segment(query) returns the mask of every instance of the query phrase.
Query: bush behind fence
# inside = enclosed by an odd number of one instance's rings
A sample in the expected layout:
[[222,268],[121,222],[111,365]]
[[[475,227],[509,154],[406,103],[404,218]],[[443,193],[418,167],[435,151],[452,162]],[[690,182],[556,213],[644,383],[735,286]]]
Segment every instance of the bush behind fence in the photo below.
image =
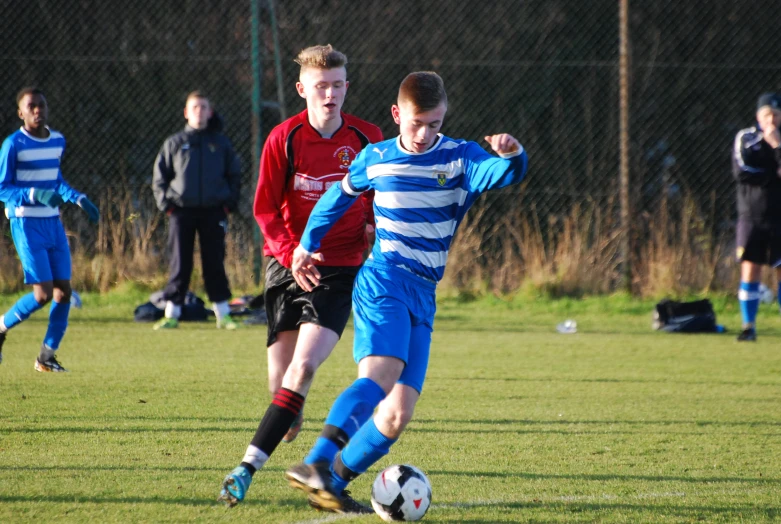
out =
[[[293,89],[298,71],[292,59],[302,47],[328,42],[348,54],[350,87],[345,110],[379,124],[387,137],[397,133],[389,112],[399,81],[411,70],[437,70],[445,80],[451,102],[443,132],[478,141],[487,133],[506,131],[519,137],[531,156],[528,182],[479,199],[454,246],[446,283],[461,288],[513,291],[526,281],[555,293],[573,294],[614,291],[619,280],[618,223],[618,1],[583,2],[574,0],[396,1],[307,0],[275,3],[260,0],[261,94],[266,103],[259,115],[262,134],[305,106]],[[87,227],[76,210],[63,213],[74,251],[77,288],[106,289],[127,278],[158,286],[165,278],[165,221],[153,208],[150,186],[153,160],[164,138],[181,127],[184,94],[197,87],[209,92],[244,163],[244,189],[241,207],[230,223],[229,270],[235,287],[254,288],[251,262],[256,245],[251,205],[254,192],[251,36],[251,2],[146,0],[122,3],[43,0],[6,11],[2,20],[0,128],[6,136],[19,126],[13,93],[21,86],[35,83],[46,90],[51,108],[51,126],[63,132],[68,142],[63,172],[71,184],[100,201],[105,221],[96,229]],[[770,0],[660,2],[630,2],[631,68],[631,132],[632,272],[635,291],[647,294],[732,288],[736,279],[731,243],[734,218],[734,185],[730,176],[731,143],[736,130],[753,124],[754,101],[760,92],[781,88],[781,66],[773,43],[781,20],[781,13]],[[4,220],[1,288],[6,291],[20,288],[20,273]],[[281,78],[275,73],[275,57],[281,61]],[[281,80],[284,104],[276,91]]]

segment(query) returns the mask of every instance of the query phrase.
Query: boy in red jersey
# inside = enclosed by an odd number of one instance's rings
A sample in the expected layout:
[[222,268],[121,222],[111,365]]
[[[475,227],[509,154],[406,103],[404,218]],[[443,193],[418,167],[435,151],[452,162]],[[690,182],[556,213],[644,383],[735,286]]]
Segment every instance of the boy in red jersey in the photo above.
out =
[[268,257],[265,284],[265,303],[268,316],[268,358],[269,388],[273,398],[241,463],[223,481],[220,499],[231,507],[243,500],[255,472],[263,466],[281,440],[293,441],[301,427],[303,403],[317,369],[330,354],[342,333],[350,314],[353,283],[367,245],[366,235],[373,221],[371,196],[359,199],[324,239],[320,265],[321,285],[308,292],[297,285],[290,270],[291,260],[312,209],[322,195],[331,185],[340,183],[355,156],[368,144],[382,141],[382,135],[378,127],[341,111],[349,83],[346,79],[346,56],[328,45],[310,47],[300,52],[296,60],[301,67],[297,91],[307,101],[307,109],[282,123],[273,129],[264,145],[253,211],[265,238],[264,254]]

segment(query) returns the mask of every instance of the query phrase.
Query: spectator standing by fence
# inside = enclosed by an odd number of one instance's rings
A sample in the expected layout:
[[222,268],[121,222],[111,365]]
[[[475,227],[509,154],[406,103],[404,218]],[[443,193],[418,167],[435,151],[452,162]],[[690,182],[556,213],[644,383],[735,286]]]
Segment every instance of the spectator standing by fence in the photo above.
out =
[[222,132],[222,121],[212,108],[209,98],[202,91],[193,91],[187,97],[183,114],[187,122],[183,130],[166,139],[154,163],[153,190],[158,208],[169,216],[168,246],[170,261],[170,278],[163,292],[166,302],[165,317],[155,324],[154,329],[176,328],[186,294],[189,288],[193,265],[195,234],[199,237],[204,282],[208,298],[212,301],[218,328],[235,329],[239,325],[231,318],[228,301],[231,293],[224,265],[225,245],[229,214],[237,208],[240,194],[240,164],[230,141]]

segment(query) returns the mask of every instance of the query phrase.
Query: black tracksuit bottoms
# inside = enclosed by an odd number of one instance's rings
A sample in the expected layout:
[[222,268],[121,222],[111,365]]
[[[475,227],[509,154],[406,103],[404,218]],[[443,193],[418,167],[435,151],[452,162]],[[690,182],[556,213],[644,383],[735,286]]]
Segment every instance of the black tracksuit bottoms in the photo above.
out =
[[195,235],[197,231],[199,240],[204,283],[209,300],[213,302],[227,301],[232,297],[224,266],[225,250],[225,238],[228,224],[226,212],[217,206],[212,208],[174,208],[169,217],[169,233],[168,240],[170,279],[164,290],[163,297],[177,305],[182,305],[189,288],[193,267]]

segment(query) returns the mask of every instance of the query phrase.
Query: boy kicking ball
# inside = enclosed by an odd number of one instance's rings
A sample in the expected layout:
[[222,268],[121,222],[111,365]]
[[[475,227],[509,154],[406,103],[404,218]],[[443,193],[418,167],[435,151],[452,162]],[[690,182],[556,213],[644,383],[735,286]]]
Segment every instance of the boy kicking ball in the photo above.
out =
[[372,188],[375,192],[376,241],[371,255],[357,275],[353,292],[354,352],[359,378],[336,399],[326,419],[324,429],[303,463],[288,469],[285,475],[293,487],[305,492],[314,508],[343,513],[371,513],[372,509],[355,501],[346,490],[348,484],[388,453],[409,422],[423,387],[428,362],[435,309],[435,287],[443,275],[451,241],[468,208],[482,193],[522,181],[527,167],[527,155],[515,137],[504,133],[484,137],[499,157],[487,153],[477,143],[452,139],[439,133],[447,110],[447,98],[442,79],[434,72],[418,72],[408,75],[401,84],[392,116],[401,129],[399,137],[369,146],[358,155],[340,184],[333,186],[316,205],[293,257],[292,271],[298,285],[309,291],[320,283],[320,272],[314,263],[324,261],[319,251],[321,240],[359,195]]

